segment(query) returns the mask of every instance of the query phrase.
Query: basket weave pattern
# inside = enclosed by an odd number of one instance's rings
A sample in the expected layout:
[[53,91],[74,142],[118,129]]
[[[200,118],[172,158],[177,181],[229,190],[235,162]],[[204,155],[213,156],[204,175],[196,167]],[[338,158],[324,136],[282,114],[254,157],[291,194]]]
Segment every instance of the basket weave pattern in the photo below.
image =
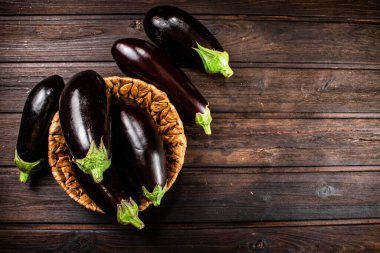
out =
[[[112,95],[114,99],[121,100],[129,99],[135,101],[145,110],[149,113],[156,124],[158,132],[163,141],[166,156],[168,181],[167,182],[167,191],[173,185],[183,165],[187,143],[182,122],[176,110],[169,100],[166,94],[155,87],[140,80],[127,77],[109,77],[104,79],[107,86],[108,92]],[[53,176],[55,179],[71,198],[88,209],[95,212],[104,213],[90,198],[77,180],[75,171],[70,162],[70,154],[65,142],[61,129],[58,112],[57,112],[53,119],[49,130],[48,147],[48,160],[51,167]],[[142,212],[152,203],[144,197],[140,196],[140,203],[139,207]]]

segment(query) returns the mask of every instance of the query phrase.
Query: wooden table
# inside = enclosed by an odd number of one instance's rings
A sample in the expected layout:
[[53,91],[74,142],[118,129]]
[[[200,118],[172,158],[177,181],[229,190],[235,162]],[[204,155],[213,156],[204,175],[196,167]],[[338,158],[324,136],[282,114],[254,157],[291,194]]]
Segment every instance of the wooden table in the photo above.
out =
[[[73,252],[334,252],[380,252],[380,1],[298,0],[290,1],[177,1],[79,1],[75,0],[51,1],[35,0],[31,1],[0,1],[0,252],[37,252],[50,251]],[[13,162],[14,151],[23,105],[30,89],[47,75],[60,74],[67,80],[78,71],[94,69],[104,76],[121,75],[110,54],[110,48],[115,40],[124,37],[146,38],[140,21],[151,6],[169,2],[186,10],[201,20],[220,41],[230,55],[235,75],[228,79],[188,69],[186,73],[209,101],[213,112],[213,136],[207,137],[191,124],[185,124],[188,143],[185,166],[174,188],[170,191],[160,207],[150,209],[142,215],[148,228],[140,231],[115,224],[112,219],[91,213],[71,200],[51,177],[48,170],[27,186],[18,182],[18,171]]]

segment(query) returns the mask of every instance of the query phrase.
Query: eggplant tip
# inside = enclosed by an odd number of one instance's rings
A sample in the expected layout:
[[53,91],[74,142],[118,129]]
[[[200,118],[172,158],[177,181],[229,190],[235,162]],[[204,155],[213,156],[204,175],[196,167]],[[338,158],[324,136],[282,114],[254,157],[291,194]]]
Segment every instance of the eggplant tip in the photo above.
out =
[[151,192],[148,191],[145,186],[142,186],[142,192],[143,196],[152,201],[153,205],[156,206],[160,205],[161,201],[161,200],[166,192],[167,186],[165,183],[164,187],[163,187],[158,184],[157,183],[153,191]]
[[87,174],[90,174],[95,182],[98,183],[103,180],[103,173],[110,167],[111,163],[111,158],[108,158],[107,151],[104,144],[102,140],[99,146],[100,147],[96,147],[95,141],[93,140],[90,145],[89,150],[84,158],[80,159],[73,160],[80,170]]
[[202,127],[206,135],[211,135],[211,122],[212,120],[211,113],[207,105],[204,113],[199,113],[201,112],[196,113],[195,120],[196,125],[198,125]]
[[225,68],[223,68],[220,72],[222,75],[228,78],[232,76],[234,73],[232,69],[231,69],[229,65],[226,65]]
[[94,180],[95,183],[100,183],[103,179],[103,172],[100,170],[95,169],[91,171],[91,175],[93,180]]
[[198,54],[201,59],[204,66],[205,71],[210,74],[221,73],[223,76],[228,77],[232,76],[234,72],[233,71],[230,67],[229,64],[229,55],[227,51],[223,51],[223,52],[207,48],[204,47],[197,43],[197,48],[193,48]]
[[211,135],[211,127],[208,123],[208,125],[204,125],[202,126],[204,131],[206,135]]
[[136,228],[141,229],[145,227],[144,223],[140,220],[138,216],[139,208],[135,201],[130,197],[131,198],[127,201],[123,199],[120,204],[117,205],[117,220],[120,224],[125,225],[126,225],[130,224]]
[[19,180],[21,183],[27,183],[29,179],[29,175],[30,175],[29,173],[20,171],[20,175]]
[[41,159],[37,161],[33,162],[27,162],[23,160],[19,157],[17,149],[15,149],[15,156],[14,161],[17,167],[19,168],[20,172],[20,176],[19,178],[20,182],[24,183],[28,182],[29,178],[31,174],[34,174],[39,171],[42,167],[42,163],[44,160],[45,159]]

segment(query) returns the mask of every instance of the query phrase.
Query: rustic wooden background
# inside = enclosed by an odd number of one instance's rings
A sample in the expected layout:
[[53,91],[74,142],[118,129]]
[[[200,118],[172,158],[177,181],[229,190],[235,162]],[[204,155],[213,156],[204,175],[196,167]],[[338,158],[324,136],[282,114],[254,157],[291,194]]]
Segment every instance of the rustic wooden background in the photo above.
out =
[[[8,1],[0,0],[0,252],[40,252],[49,251],[72,252],[338,252],[380,252],[380,1],[311,0],[278,1],[216,1],[196,0],[170,1],[130,1],[113,0],[91,1],[66,0],[58,1]],[[184,70],[209,101],[214,114],[213,135],[207,138],[194,126],[187,124],[186,129],[189,144],[184,169],[175,186],[168,194],[161,207],[151,209],[142,215],[148,227],[142,232],[115,224],[112,220],[89,212],[69,198],[46,171],[29,185],[18,184],[18,171],[12,162],[23,104],[30,89],[44,77],[54,74],[62,75],[66,80],[81,70],[94,69],[104,76],[122,75],[111,58],[110,48],[115,40],[124,37],[146,38],[141,22],[145,12],[153,6],[165,3],[181,7],[199,18],[221,42],[230,54],[235,75],[228,79],[188,69]]]

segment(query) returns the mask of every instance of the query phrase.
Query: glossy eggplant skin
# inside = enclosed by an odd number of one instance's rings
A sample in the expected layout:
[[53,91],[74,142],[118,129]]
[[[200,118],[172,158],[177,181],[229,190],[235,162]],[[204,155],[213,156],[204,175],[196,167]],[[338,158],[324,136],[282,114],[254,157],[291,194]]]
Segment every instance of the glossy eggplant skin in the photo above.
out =
[[[21,172],[20,177],[20,182],[27,182],[29,174],[35,173],[42,161],[46,159],[47,155],[48,135],[49,128],[52,118],[58,109],[59,98],[64,87],[64,83],[63,78],[57,75],[53,75],[43,80],[34,87],[28,96],[24,106],[20,126],[17,142],[15,156],[15,161]],[[27,165],[31,163],[38,163],[35,167],[31,168]]]
[[211,130],[210,126],[212,118],[208,107],[208,103],[202,95],[186,75],[170,57],[162,50],[156,46],[144,40],[132,38],[125,38],[115,42],[111,50],[113,56],[120,69],[127,75],[135,76],[155,85],[160,89],[167,93],[170,99],[175,105],[181,116],[187,119],[194,120],[195,118],[195,123],[203,127],[207,135],[211,134]]
[[138,214],[139,211],[137,203],[133,199],[133,190],[124,183],[118,172],[118,163],[112,163],[110,167],[105,171],[103,180],[99,183],[95,183],[90,175],[85,173],[74,164],[73,165],[77,173],[79,181],[91,199],[106,213],[116,218],[119,223],[123,225],[131,224],[137,228],[141,229],[144,227],[144,223],[139,219]]
[[207,28],[190,14],[183,10],[173,6],[158,6],[149,10],[146,15],[143,22],[144,29],[148,37],[157,45],[166,51],[166,52],[183,66],[204,69],[209,73],[220,73],[227,77],[231,76],[233,72],[228,64],[229,58],[228,54],[217,40]]
[[123,100],[113,106],[112,113],[112,128],[113,136],[117,136],[113,140],[117,143],[118,151],[125,160],[127,166],[124,170],[132,169],[140,192],[156,206],[159,205],[162,198],[166,191],[166,185],[167,179],[165,153],[163,147],[163,143],[157,131],[157,128],[150,115],[142,109],[134,102],[130,100]]
[[86,70],[73,76],[67,84],[61,95],[59,106],[59,113],[62,132],[68,147],[78,167],[86,173],[93,176],[94,181],[101,182],[103,172],[109,167],[111,162],[110,139],[110,97],[106,90],[106,86],[104,80],[99,74],[92,70]]

